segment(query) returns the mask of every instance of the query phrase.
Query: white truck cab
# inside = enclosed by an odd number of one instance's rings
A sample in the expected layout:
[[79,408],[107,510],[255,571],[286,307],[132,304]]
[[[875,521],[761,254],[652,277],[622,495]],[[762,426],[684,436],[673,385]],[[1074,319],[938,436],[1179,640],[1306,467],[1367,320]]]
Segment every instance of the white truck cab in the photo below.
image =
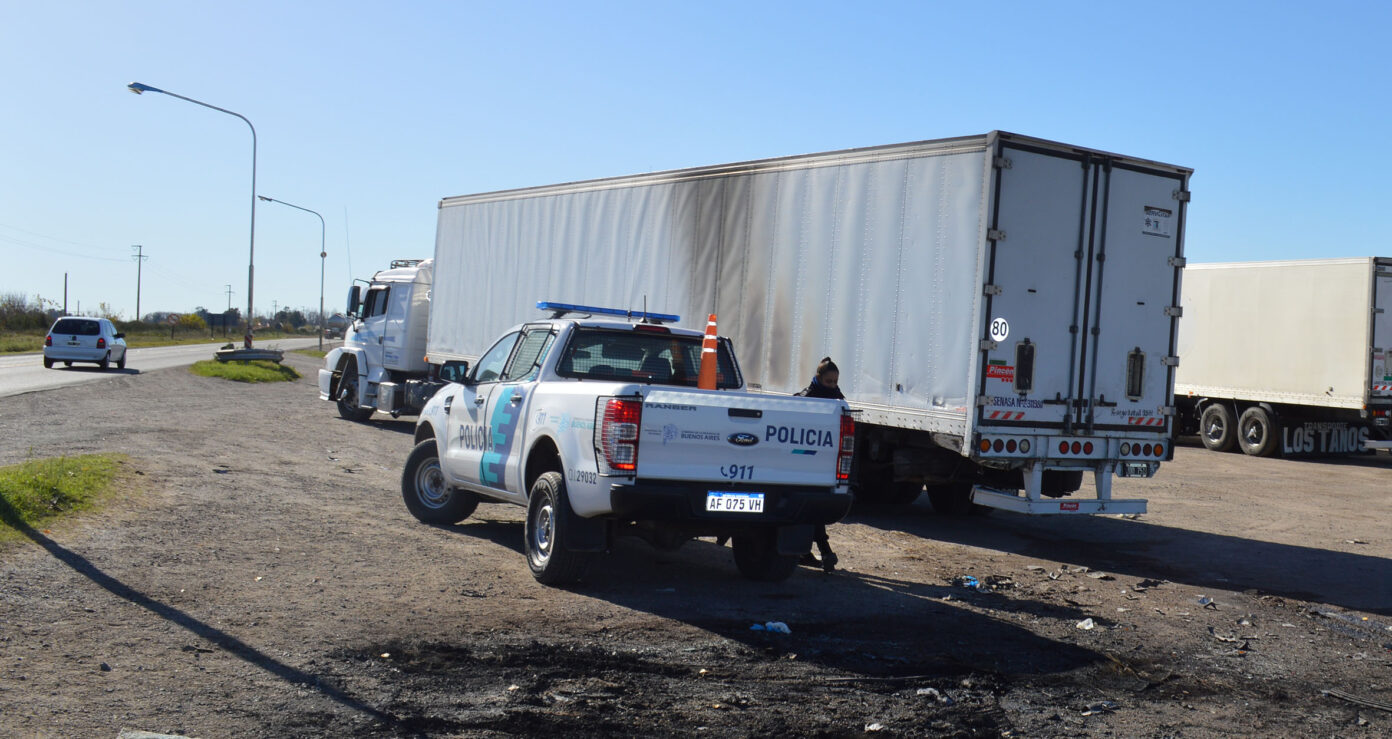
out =
[[474,363],[448,361],[439,373],[447,383],[421,410],[413,449],[403,470],[402,489],[407,509],[423,523],[452,524],[467,518],[481,499],[527,506],[525,552],[535,578],[551,585],[581,578],[593,553],[608,550],[615,535],[633,534],[666,548],[700,536],[731,537],[738,570],[751,579],[780,580],[789,576],[810,547],[814,526],[838,521],[850,507],[849,476],[855,426],[844,401],[747,393],[728,340],[718,339],[716,389],[697,388],[704,334],[667,325],[678,317],[539,302],[552,316],[510,328]]
[[365,421],[377,410],[397,415],[404,412],[414,413],[440,385],[429,381],[431,366],[425,360],[433,259],[394,259],[389,269],[376,272],[364,290],[357,284],[350,287],[345,314],[349,320],[342,347],[331,350],[318,376],[321,399],[336,401],[340,415],[349,420]]

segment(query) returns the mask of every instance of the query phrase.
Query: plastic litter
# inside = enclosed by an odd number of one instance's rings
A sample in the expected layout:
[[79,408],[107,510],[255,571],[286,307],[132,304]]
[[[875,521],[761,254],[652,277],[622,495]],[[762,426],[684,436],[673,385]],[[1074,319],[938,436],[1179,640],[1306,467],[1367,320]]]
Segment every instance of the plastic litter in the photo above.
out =
[[942,705],[949,706],[954,704],[955,702],[952,698],[942,693],[935,688],[929,687],[921,688],[916,691],[916,695],[932,698]]
[[971,589],[978,589],[982,586],[976,577],[968,575],[963,575],[956,578],[953,582],[958,586]]
[[1083,630],[1093,630],[1096,625],[1093,619],[1089,617],[1077,623],[1076,628]]
[[762,624],[756,623],[750,627],[750,631],[764,631],[782,634],[790,634],[791,631],[787,624],[783,622],[770,621]]
[[1210,609],[1217,610],[1218,606],[1213,599],[1205,595],[1198,598],[1197,603],[1205,608]]
[[874,722],[876,723],[867,724],[863,730],[868,733],[873,733],[883,731],[885,727],[882,723]]
[[1083,717],[1102,713],[1112,712],[1119,707],[1117,703],[1109,700],[1105,700],[1088,704],[1086,708],[1082,713]]

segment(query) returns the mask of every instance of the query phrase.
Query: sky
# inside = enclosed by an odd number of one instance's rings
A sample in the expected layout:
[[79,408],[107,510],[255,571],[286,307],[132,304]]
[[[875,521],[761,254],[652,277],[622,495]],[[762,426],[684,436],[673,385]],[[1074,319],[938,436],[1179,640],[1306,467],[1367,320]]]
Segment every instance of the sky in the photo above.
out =
[[1194,168],[1185,245],[1190,262],[1392,255],[1381,221],[1389,202],[1392,4],[1381,2],[926,2],[466,2],[97,2],[0,0],[0,62],[10,82],[0,120],[0,294],[63,306],[66,275],[68,311],[132,316],[156,311],[246,309],[252,246],[252,133],[241,119],[166,95],[128,92],[136,81],[239,114],[256,126],[255,192],[323,215],[258,200],[255,212],[253,309],[318,310],[322,267],[326,310],[339,310],[352,278],[367,278],[394,259],[431,256],[438,201],[455,195],[857,147],[1007,131]]

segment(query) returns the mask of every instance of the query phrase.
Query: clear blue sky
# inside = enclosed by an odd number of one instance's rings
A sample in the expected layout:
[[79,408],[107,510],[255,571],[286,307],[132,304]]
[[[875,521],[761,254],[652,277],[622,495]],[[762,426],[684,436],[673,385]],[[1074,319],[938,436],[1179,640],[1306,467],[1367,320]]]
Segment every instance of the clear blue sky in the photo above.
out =
[[[1192,262],[1392,254],[1381,224],[1389,203],[1392,5],[1382,2],[961,3],[731,2],[93,2],[1,0],[0,55],[9,88],[0,128],[0,292],[62,301],[64,271],[69,274],[69,307],[89,312],[103,302],[127,318],[135,311],[136,271],[131,244],[145,247],[141,312],[213,309],[246,305],[252,137],[241,120],[164,95],[132,95],[125,86],[135,80],[238,112],[257,126],[259,193],[319,211],[327,221],[327,308],[339,307],[350,277],[366,277],[393,258],[429,256],[433,248],[437,201],[444,196],[785,155],[1006,130],[1195,168],[1186,248]],[[255,308],[318,308],[320,223],[310,214],[262,202],[257,207]]]

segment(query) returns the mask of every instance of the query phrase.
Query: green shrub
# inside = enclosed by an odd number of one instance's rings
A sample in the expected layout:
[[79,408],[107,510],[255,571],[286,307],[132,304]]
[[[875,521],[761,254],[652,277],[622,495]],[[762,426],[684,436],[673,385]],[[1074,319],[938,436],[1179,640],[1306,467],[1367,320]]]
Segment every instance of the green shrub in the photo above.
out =
[[267,360],[221,362],[216,360],[205,360],[191,364],[190,371],[198,375],[208,377],[217,377],[234,381],[251,383],[268,382],[293,381],[302,377],[294,368]]

